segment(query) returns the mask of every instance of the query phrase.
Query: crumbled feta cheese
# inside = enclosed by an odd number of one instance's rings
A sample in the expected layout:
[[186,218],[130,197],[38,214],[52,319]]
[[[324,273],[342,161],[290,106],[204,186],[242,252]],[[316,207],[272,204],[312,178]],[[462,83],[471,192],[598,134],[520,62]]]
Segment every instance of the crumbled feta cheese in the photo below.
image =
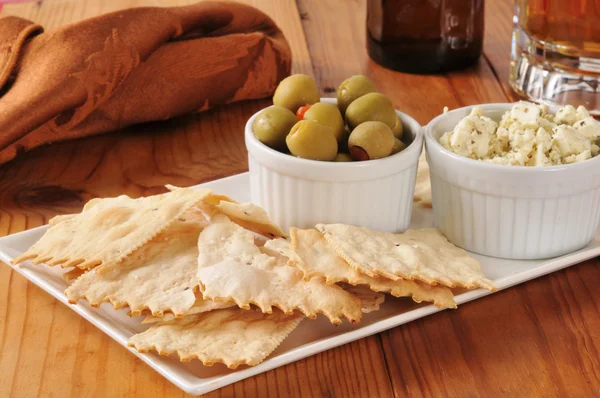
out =
[[577,119],[580,120],[590,117],[590,114],[588,110],[584,107],[580,105],[577,109]]
[[446,137],[447,141],[444,145],[452,148],[455,153],[469,157],[472,155],[476,158],[483,157],[487,155],[490,149],[492,142],[492,136],[497,128],[497,124],[489,118],[482,115],[482,110],[478,107],[474,107],[471,112],[470,115],[462,119],[454,129],[453,134]]
[[538,127],[538,119],[541,115],[541,108],[532,103],[521,101],[513,107],[510,112],[510,117],[518,124],[523,128],[529,128],[534,129]]
[[582,120],[586,118],[590,117],[589,111],[584,107],[580,106],[576,109],[570,105],[566,105],[566,106],[558,110],[554,121],[558,124],[565,124],[572,125],[578,121]]
[[540,127],[536,134],[535,142],[536,146],[535,155],[533,159],[533,166],[543,166],[550,165],[553,163],[546,154],[551,150],[552,142],[552,138],[550,134],[545,129]]
[[547,106],[521,101],[504,114],[498,124],[484,115],[481,108],[475,106],[469,115],[462,119],[452,131],[445,133],[439,141],[446,148],[462,156],[496,164],[530,166],[544,166],[580,162],[600,154],[600,123],[591,117],[587,109],[581,106],[576,109],[569,105],[559,109],[556,115],[550,114]]
[[561,157],[567,157],[571,155],[577,155],[587,151],[591,151],[591,142],[577,130],[570,126],[564,124],[557,127],[554,133],[553,140],[553,147],[561,153]]
[[574,123],[573,126],[576,129],[584,136],[589,139],[595,141],[600,137],[600,122],[596,121],[593,117],[589,116]]
[[573,106],[567,105],[557,111],[555,119],[555,123],[560,124],[564,124],[573,125],[577,121],[577,117],[576,110]]

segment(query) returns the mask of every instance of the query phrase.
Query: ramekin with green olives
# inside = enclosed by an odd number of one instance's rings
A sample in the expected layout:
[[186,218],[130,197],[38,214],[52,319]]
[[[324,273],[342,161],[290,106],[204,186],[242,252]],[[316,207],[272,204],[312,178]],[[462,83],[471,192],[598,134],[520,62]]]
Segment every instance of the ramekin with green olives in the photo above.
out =
[[[290,134],[280,136],[275,142],[287,141],[286,147],[275,149],[266,145],[258,139],[254,127],[263,111],[259,111],[246,123],[245,140],[248,151],[251,201],[263,207],[278,225],[285,229],[291,227],[312,228],[318,223],[343,223],[363,226],[383,231],[398,232],[407,228],[410,221],[417,166],[423,143],[422,129],[418,122],[405,114],[395,111],[404,128],[403,141],[394,136],[389,126],[379,121],[368,121],[365,126],[359,125],[350,136],[345,128],[340,142],[327,124],[310,119],[299,120],[290,130]],[[361,150],[377,158],[367,161],[356,161],[350,156],[364,156]],[[383,136],[383,145],[371,147],[373,135]],[[338,102],[334,99],[321,98],[319,103],[336,106]],[[401,151],[399,155],[380,157],[389,152]],[[313,138],[319,134],[326,137],[326,142]],[[294,136],[308,126],[309,132]],[[287,147],[299,154],[291,157]],[[338,150],[345,144],[348,152]]]

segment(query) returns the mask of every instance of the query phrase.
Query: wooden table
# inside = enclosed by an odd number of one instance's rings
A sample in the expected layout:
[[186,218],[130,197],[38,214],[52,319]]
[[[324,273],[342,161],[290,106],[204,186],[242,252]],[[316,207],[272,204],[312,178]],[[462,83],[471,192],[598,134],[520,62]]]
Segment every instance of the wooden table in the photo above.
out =
[[[465,305],[308,358],[218,390],[208,396],[270,397],[305,396],[371,397],[382,396],[600,396],[600,262],[596,259]],[[54,145],[34,151],[0,167],[0,236],[45,224],[54,214],[78,211],[90,197],[124,194],[137,196],[161,192],[164,184],[189,185],[208,181],[248,170],[242,130],[247,117],[270,102],[266,100],[237,104],[176,120],[146,125],[116,133]],[[484,55],[473,69],[436,76],[420,76],[397,73],[381,68],[368,59],[365,49],[365,6],[364,1],[323,0],[249,0],[279,22],[294,52],[293,71],[314,75],[325,96],[334,96],[337,85],[347,76],[361,72],[370,76],[382,91],[393,99],[395,106],[425,124],[446,106],[453,108],[477,103],[514,101],[515,96],[507,86],[511,32],[512,1],[487,0]],[[0,397],[182,396],[186,395],[109,338],[109,337],[3,264],[0,268]],[[169,1],[105,0],[47,0],[33,3],[5,5],[0,15],[18,15],[36,21],[48,28],[120,8],[141,5],[166,5]]]

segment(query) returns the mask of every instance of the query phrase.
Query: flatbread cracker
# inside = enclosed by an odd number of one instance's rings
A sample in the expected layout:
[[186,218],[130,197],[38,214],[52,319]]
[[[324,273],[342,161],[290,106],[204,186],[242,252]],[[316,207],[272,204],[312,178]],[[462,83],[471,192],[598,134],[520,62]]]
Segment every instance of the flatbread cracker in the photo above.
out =
[[253,234],[222,215],[212,219],[213,223],[203,230],[198,241],[199,251],[197,277],[203,297],[217,301],[234,301],[240,308],[249,309],[251,304],[256,304],[264,313],[271,313],[273,305],[288,314],[298,309],[310,318],[316,318],[318,313],[322,313],[329,318],[332,323],[337,324],[341,323],[341,317],[345,317],[352,323],[360,322],[361,316],[360,301],[337,286],[329,286],[319,280],[304,281],[300,270],[287,265],[288,258],[283,256],[275,257],[265,253],[255,245]]
[[101,275],[94,270],[89,271],[76,280],[65,292],[70,302],[75,303],[81,299],[87,300],[94,308],[105,302],[111,302],[116,310],[129,305],[131,316],[140,316],[143,310],[150,310],[154,316],[161,316],[166,312],[170,312],[179,317],[187,313],[196,301],[194,291],[197,287],[196,273],[198,252],[197,241],[201,231],[206,224],[202,218],[197,218],[186,213],[185,217],[180,217],[166,229],[123,261],[120,267]]
[[78,278],[82,275],[87,272],[89,272],[89,270],[77,268],[75,267],[64,273],[63,276],[65,280],[69,281],[74,280]]
[[[213,193],[212,192],[207,195],[202,200],[203,204],[209,205],[215,207],[221,202],[223,201],[235,203],[240,203],[225,195]],[[175,186],[170,184],[164,185],[168,190],[173,191],[177,190],[182,188],[181,187]]]
[[241,204],[228,201],[221,201],[216,207],[233,221],[246,229],[269,238],[274,238],[285,237],[286,235],[278,226],[271,221],[264,209],[251,203],[245,203]]
[[396,280],[402,278],[411,280],[415,279],[430,284],[440,284],[450,287],[483,288],[495,291],[495,285],[482,274],[480,264],[464,250],[453,245],[436,229],[409,230],[402,234],[396,234],[372,230],[368,228],[336,224],[318,224],[317,228],[340,256],[356,270],[375,278],[381,276]]
[[236,204],[240,203],[225,195],[211,193],[211,194],[208,195],[202,200],[206,203],[216,206],[220,203],[223,202],[228,202]]
[[78,215],[76,214],[65,214],[61,215],[57,215],[52,218],[48,221],[48,225],[52,226],[57,224],[63,221],[65,221],[74,217]]
[[257,310],[244,310],[237,308],[229,308],[186,317],[165,322],[158,322],[146,331],[131,337],[127,344],[140,352],[157,351],[161,356],[176,353],[183,363],[197,358],[206,366],[211,366],[215,363],[222,363],[231,369],[235,369],[240,365],[256,366],[260,363],[277,348],[284,339],[296,328],[303,318],[301,315],[287,315],[277,310],[270,314],[264,314]]
[[116,267],[126,257],[165,229],[175,220],[206,196],[211,190],[179,189],[170,193],[134,199],[124,195],[115,198],[93,199],[85,205],[82,212],[73,217],[57,223],[49,228],[41,239],[22,255],[12,262],[17,264],[30,259],[34,264],[45,263],[51,266],[60,265],[66,268],[76,266],[83,269],[89,269],[97,267],[100,272]]
[[343,289],[361,300],[361,309],[363,313],[368,313],[380,310],[380,306],[385,300],[385,294],[372,291],[368,286],[364,285],[354,286],[347,284],[339,284]]
[[272,250],[284,256],[289,258],[292,256],[293,252],[290,245],[290,240],[285,238],[278,238],[274,239],[267,240],[264,246],[267,248]]
[[[264,236],[270,239],[273,238],[285,237],[286,235],[276,224],[272,222],[264,209],[251,203],[240,203],[224,195],[214,194],[209,194],[203,200],[204,204],[211,208],[205,210],[211,217],[218,213],[224,214],[237,224],[260,235]],[[176,189],[176,187],[166,185],[170,189]]]
[[353,285],[366,285],[372,290],[377,292],[388,293],[396,297],[411,297],[416,302],[431,302],[439,308],[457,308],[451,290],[443,286],[431,286],[421,282],[402,279],[394,280],[383,277],[373,278],[356,270],[340,257],[319,231],[312,229],[303,230],[295,228],[290,229],[291,242],[290,246],[291,252],[289,264],[299,268],[303,273],[306,280],[316,277],[324,278],[325,282],[329,284],[343,282]]
[[[236,303],[220,302],[216,302],[211,300],[201,299],[197,298],[195,303],[183,316],[187,316],[194,315],[215,310],[233,307],[237,307]],[[147,324],[154,323],[162,321],[170,321],[177,318],[174,314],[170,313],[165,313],[162,317],[151,315],[146,315],[141,324]]]
[[426,159],[426,153],[427,152],[423,151],[419,159],[418,164],[418,168],[416,176],[416,181],[414,193],[414,200],[418,206],[428,208],[432,208],[432,199],[430,175],[430,169]]

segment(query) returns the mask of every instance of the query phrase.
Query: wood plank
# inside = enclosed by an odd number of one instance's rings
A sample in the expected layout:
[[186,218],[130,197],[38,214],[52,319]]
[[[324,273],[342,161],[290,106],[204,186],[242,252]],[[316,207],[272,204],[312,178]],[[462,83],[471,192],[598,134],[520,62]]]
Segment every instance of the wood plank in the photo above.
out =
[[596,396],[600,383],[600,319],[598,315],[600,300],[600,275],[597,271],[600,261],[596,259],[584,263],[496,294],[484,299],[463,305],[456,311],[448,311],[393,329],[382,334],[386,355],[396,394],[400,396],[463,396],[466,390],[472,396]]
[[485,2],[485,35],[483,52],[486,59],[489,63],[509,100],[514,101],[519,100],[519,96],[510,88],[509,81],[510,59],[512,28],[512,19],[514,11],[514,1],[510,0],[496,0]]

